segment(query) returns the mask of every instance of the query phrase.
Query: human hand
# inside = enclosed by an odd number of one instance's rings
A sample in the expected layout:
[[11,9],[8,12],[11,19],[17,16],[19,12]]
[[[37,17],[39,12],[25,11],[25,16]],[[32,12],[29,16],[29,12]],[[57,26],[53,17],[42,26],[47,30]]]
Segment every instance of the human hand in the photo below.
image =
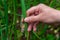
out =
[[34,32],[35,30],[36,32],[36,25],[40,22],[49,23],[53,23],[57,22],[58,11],[45,5],[44,4],[40,4],[38,5],[33,7],[27,10],[27,17],[23,20],[29,24],[28,29],[28,31],[31,31],[33,27]]

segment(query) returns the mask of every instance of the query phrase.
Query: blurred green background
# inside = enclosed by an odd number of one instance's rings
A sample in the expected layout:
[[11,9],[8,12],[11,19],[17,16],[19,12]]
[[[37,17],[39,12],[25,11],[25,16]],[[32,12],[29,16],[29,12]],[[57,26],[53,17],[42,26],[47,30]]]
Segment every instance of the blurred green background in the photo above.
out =
[[0,40],[60,40],[60,25],[53,25],[55,24],[50,25],[42,23],[38,24],[37,31],[35,32],[32,30],[31,32],[27,32],[27,27],[28,27],[27,23],[22,23],[22,21],[21,20],[26,17],[26,10],[33,6],[35,6],[41,3],[43,3],[49,6],[58,10],[60,10],[60,0],[0,0]]

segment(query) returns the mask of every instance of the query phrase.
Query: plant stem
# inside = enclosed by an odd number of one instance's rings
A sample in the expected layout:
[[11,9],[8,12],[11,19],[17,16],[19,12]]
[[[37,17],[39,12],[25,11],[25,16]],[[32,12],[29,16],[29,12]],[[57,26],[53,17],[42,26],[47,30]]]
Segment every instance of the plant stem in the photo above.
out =
[[[22,12],[22,16],[24,17],[21,17],[21,19],[26,17],[26,9],[24,0],[21,0]],[[29,40],[28,37],[29,37],[29,33],[27,31],[27,25],[28,24],[24,23],[25,29],[25,35],[27,38],[27,40]]]
[[6,1],[7,2],[6,0],[3,0],[4,4],[4,11],[5,23],[6,24],[5,27],[6,27],[5,32],[6,32],[4,36],[4,40],[7,40],[8,38],[8,9]]
[[13,14],[14,12],[13,20],[13,24],[12,27],[13,25],[14,35],[14,40],[17,40],[17,36],[16,27],[17,15],[16,16],[17,12],[16,14],[17,10],[17,5],[16,0],[13,0],[13,5],[14,3],[13,8],[14,6],[13,11],[14,9]]

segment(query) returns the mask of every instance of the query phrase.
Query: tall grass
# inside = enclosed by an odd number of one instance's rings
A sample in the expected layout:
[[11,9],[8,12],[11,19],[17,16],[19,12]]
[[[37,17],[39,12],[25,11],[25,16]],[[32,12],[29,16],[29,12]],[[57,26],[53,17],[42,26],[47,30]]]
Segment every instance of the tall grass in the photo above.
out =
[[[8,8],[6,2],[6,0],[3,0],[4,4],[4,17],[5,25],[6,29],[4,30],[5,32],[3,36],[4,36],[3,39],[3,40],[7,40],[8,36]],[[2,32],[3,32],[3,31],[2,30]]]
[[[0,40],[59,40],[60,37],[59,36],[60,34],[59,34],[60,31],[59,31],[60,29],[59,29],[60,27],[52,26],[52,25],[44,24],[44,23],[40,23],[37,25],[37,31],[35,32],[33,30],[30,32],[27,31],[28,25],[27,23],[23,23],[22,20],[26,17],[26,11],[27,11],[27,9],[29,9],[30,7],[38,5],[39,3],[43,3],[53,8],[55,8],[55,9],[60,9],[60,5],[59,4],[60,4],[60,1],[59,0],[0,0]],[[56,33],[54,31],[58,31]],[[51,30],[51,29],[53,29]],[[56,36],[56,35],[58,35]],[[57,2],[58,2],[58,3]],[[56,27],[56,28],[55,27]],[[58,37],[57,37],[58,36]]]

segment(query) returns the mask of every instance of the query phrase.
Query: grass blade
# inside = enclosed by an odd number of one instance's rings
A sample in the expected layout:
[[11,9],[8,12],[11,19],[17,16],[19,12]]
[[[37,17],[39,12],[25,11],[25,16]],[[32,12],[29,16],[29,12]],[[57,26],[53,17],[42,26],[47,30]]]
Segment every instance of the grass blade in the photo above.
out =
[[[22,12],[22,16],[24,16],[20,18],[25,18],[26,16],[26,12],[25,1],[23,0],[21,0]],[[25,29],[25,37],[27,37],[27,39],[25,40],[30,40],[28,39],[29,33],[27,31],[27,25],[28,24],[24,23]]]
[[6,27],[5,31],[4,40],[7,40],[8,36],[8,9],[6,1],[7,2],[6,0],[3,0],[4,4],[4,9],[5,21],[5,25],[6,23],[5,27]]
[[17,10],[17,4],[16,0],[13,0],[13,5],[14,3],[13,8],[14,12],[13,10],[14,15],[13,13],[14,17],[13,15],[13,25],[12,25],[14,32],[14,40],[17,40],[17,36],[16,27],[17,15],[16,16],[17,12],[16,14]]

